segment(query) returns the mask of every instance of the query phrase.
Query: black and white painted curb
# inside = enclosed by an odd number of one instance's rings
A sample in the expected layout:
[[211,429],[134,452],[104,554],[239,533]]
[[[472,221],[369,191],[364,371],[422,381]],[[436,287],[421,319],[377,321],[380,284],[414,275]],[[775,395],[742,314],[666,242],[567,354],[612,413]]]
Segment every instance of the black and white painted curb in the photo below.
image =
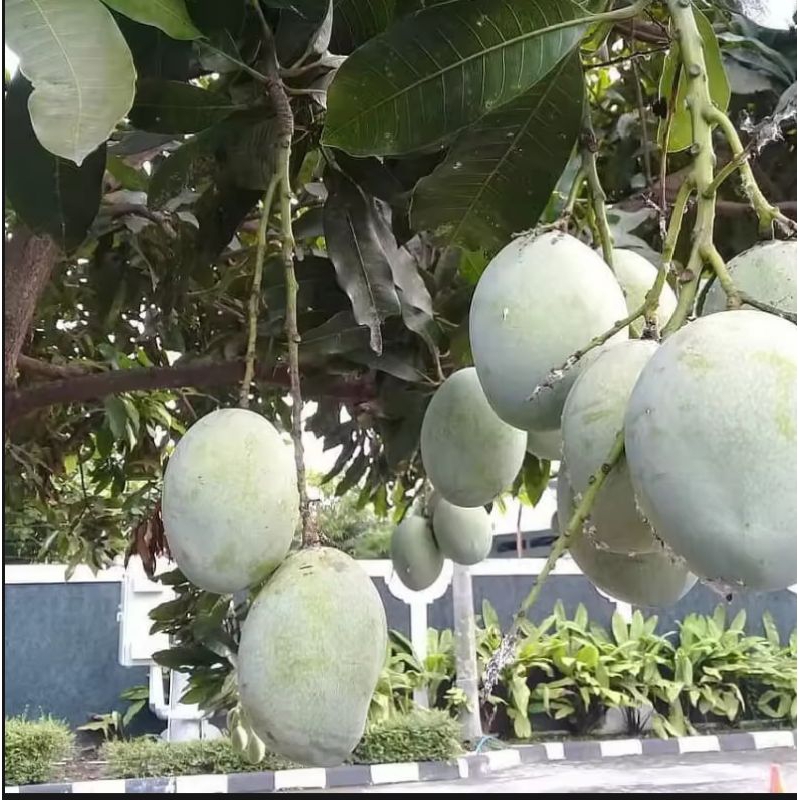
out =
[[467,755],[449,762],[421,762],[368,765],[345,765],[328,769],[314,768],[221,775],[204,775],[164,778],[126,779],[5,787],[4,793],[259,793],[293,789],[317,789],[474,778],[527,764],[552,761],[585,761],[626,756],[663,756],[702,752],[733,752],[797,747],[797,731],[760,731],[686,737],[665,740],[651,738],[548,742]]

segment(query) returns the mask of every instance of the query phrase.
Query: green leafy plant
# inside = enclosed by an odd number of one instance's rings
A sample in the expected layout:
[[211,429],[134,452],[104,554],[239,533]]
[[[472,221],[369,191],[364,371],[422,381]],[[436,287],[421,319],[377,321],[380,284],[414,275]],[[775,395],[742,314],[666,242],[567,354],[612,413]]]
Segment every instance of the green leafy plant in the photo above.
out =
[[68,757],[74,745],[74,737],[66,723],[49,717],[42,717],[37,720],[32,720],[20,716],[4,718],[4,784],[13,786],[46,782],[55,776],[57,765]]
[[125,690],[120,694],[120,698],[130,702],[123,714],[116,710],[103,714],[93,714],[90,721],[78,727],[77,730],[95,732],[101,732],[105,741],[128,738],[128,726],[133,719],[147,704],[149,697],[149,687],[145,685],[138,685]]
[[235,706],[237,701],[235,661],[242,621],[259,587],[254,587],[242,602],[236,604],[231,596],[211,594],[192,585],[178,569],[159,575],[160,582],[172,587],[176,595],[174,599],[160,605],[151,611],[152,631],[170,634],[172,648],[154,653],[154,660],[164,668],[189,672],[189,687],[181,699],[188,703],[195,703],[206,711],[226,711]]

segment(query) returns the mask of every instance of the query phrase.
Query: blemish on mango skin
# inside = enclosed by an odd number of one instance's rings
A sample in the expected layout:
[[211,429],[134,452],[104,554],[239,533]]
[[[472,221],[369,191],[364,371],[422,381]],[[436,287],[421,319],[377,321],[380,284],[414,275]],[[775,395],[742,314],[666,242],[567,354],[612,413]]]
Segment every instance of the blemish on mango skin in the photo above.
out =
[[687,348],[679,352],[678,359],[682,362],[686,363],[687,367],[692,370],[705,372],[710,370],[715,365],[705,356],[699,352]]
[[767,364],[775,371],[775,392],[774,396],[775,410],[774,420],[778,433],[789,441],[795,441],[797,436],[796,417],[796,402],[793,402],[797,376],[796,363],[790,359],[770,351],[757,351],[750,357],[755,361]]

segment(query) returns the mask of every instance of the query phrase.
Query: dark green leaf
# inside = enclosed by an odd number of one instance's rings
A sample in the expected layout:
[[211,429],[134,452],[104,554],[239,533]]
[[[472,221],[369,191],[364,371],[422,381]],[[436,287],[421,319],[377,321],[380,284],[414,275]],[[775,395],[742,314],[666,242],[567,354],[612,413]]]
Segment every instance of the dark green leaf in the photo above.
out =
[[220,140],[220,132],[216,127],[202,132],[185,142],[160,163],[151,176],[148,191],[148,206],[152,209],[160,209],[170,200],[180,194],[183,189],[188,188],[196,189],[202,179],[207,179],[213,172],[215,164],[214,151]]
[[353,316],[352,311],[341,311],[321,325],[302,334],[301,338],[300,349],[301,358],[305,356],[327,356],[344,353],[362,348],[368,345],[369,339],[368,331],[357,322]]
[[225,96],[184,82],[153,79],[143,79],[138,82],[136,96],[129,116],[132,124],[139,129],[152,132],[180,134],[193,133],[202,130],[227,117],[242,106],[234,104]]
[[224,122],[224,136],[218,156],[221,163],[227,170],[233,182],[241,188],[261,191],[266,189],[273,175],[275,167],[275,142],[278,129],[278,124],[274,116],[265,116],[262,112],[256,116],[252,112]]
[[197,45],[191,41],[174,39],[155,27],[137,22],[119,13],[115,13],[115,20],[132,53],[138,79],[151,77],[178,80],[187,80],[199,76],[197,58],[194,49]]
[[81,244],[99,209],[102,181],[106,160],[106,147],[102,145],[86,157],[79,168],[71,161],[53,155],[40,144],[33,130],[28,110],[28,98],[31,92],[31,85],[19,72],[9,85],[4,102],[6,133],[4,141],[5,187],[9,202],[20,219],[34,232],[49,234],[64,250],[69,251]]
[[323,142],[355,155],[380,155],[403,154],[441,145],[449,136],[529,90],[578,44],[585,25],[569,23],[584,15],[581,8],[569,0],[456,0],[401,19],[388,30],[362,46],[340,67],[328,93],[328,111]]
[[346,471],[342,479],[336,487],[336,496],[342,496],[348,491],[356,485],[365,473],[370,461],[370,457],[362,451],[353,461]]
[[245,9],[249,4],[249,0],[226,0],[222,3],[217,0],[189,0],[188,7],[189,13],[196,26],[204,33],[209,34],[216,31],[226,30],[235,35],[240,34],[245,18]]
[[161,666],[171,669],[179,669],[183,667],[191,667],[199,665],[212,665],[219,662],[219,656],[203,646],[192,646],[190,647],[177,647],[153,653],[153,660]]
[[356,321],[370,330],[370,347],[379,355],[383,349],[381,323],[386,317],[400,313],[400,304],[395,288],[389,259],[382,246],[377,229],[374,208],[358,187],[339,172],[329,171],[325,180],[328,191],[323,220],[329,256],[335,267],[339,284],[350,299]]
[[186,8],[184,0],[102,0],[109,6],[124,15],[140,23],[158,28],[172,38],[182,40],[190,40],[198,38],[202,35],[193,24]]
[[382,32],[388,27],[394,16],[395,0],[333,0],[334,15],[333,20],[333,31],[330,46],[332,53],[348,54],[377,34]]
[[276,47],[279,63],[290,66],[301,59],[318,56],[326,52],[331,38],[333,14],[331,0],[326,2],[315,4],[315,16],[304,16],[294,10],[285,9],[281,12],[276,34]]
[[411,209],[411,225],[416,230],[434,230],[446,244],[461,244],[472,250],[481,248],[496,250],[508,242],[513,233],[534,227],[547,204],[553,189],[569,159],[581,125],[583,74],[579,58],[575,55],[566,59],[542,81],[522,96],[484,117],[457,137],[444,162],[418,184],[414,192]]
[[412,253],[415,242],[407,243],[411,250],[406,247],[398,247],[390,226],[388,215],[381,213],[382,209],[376,205],[375,225],[381,242],[388,259],[392,276],[401,308],[401,315],[404,322],[409,329],[419,334],[433,346],[432,334],[434,333],[432,300],[428,289],[420,274],[417,261]]

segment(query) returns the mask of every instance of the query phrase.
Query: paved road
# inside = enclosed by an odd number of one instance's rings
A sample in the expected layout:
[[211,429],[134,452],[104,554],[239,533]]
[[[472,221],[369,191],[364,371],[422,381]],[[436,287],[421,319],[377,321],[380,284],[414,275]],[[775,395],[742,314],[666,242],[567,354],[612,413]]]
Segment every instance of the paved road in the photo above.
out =
[[767,793],[769,786],[770,763],[779,764],[785,793],[797,793],[797,754],[794,749],[786,749],[725,753],[699,753],[676,756],[607,758],[601,761],[572,763],[549,762],[506,770],[487,777],[449,782],[433,782],[389,785],[359,789],[327,790],[331,792],[418,793],[657,793]]

